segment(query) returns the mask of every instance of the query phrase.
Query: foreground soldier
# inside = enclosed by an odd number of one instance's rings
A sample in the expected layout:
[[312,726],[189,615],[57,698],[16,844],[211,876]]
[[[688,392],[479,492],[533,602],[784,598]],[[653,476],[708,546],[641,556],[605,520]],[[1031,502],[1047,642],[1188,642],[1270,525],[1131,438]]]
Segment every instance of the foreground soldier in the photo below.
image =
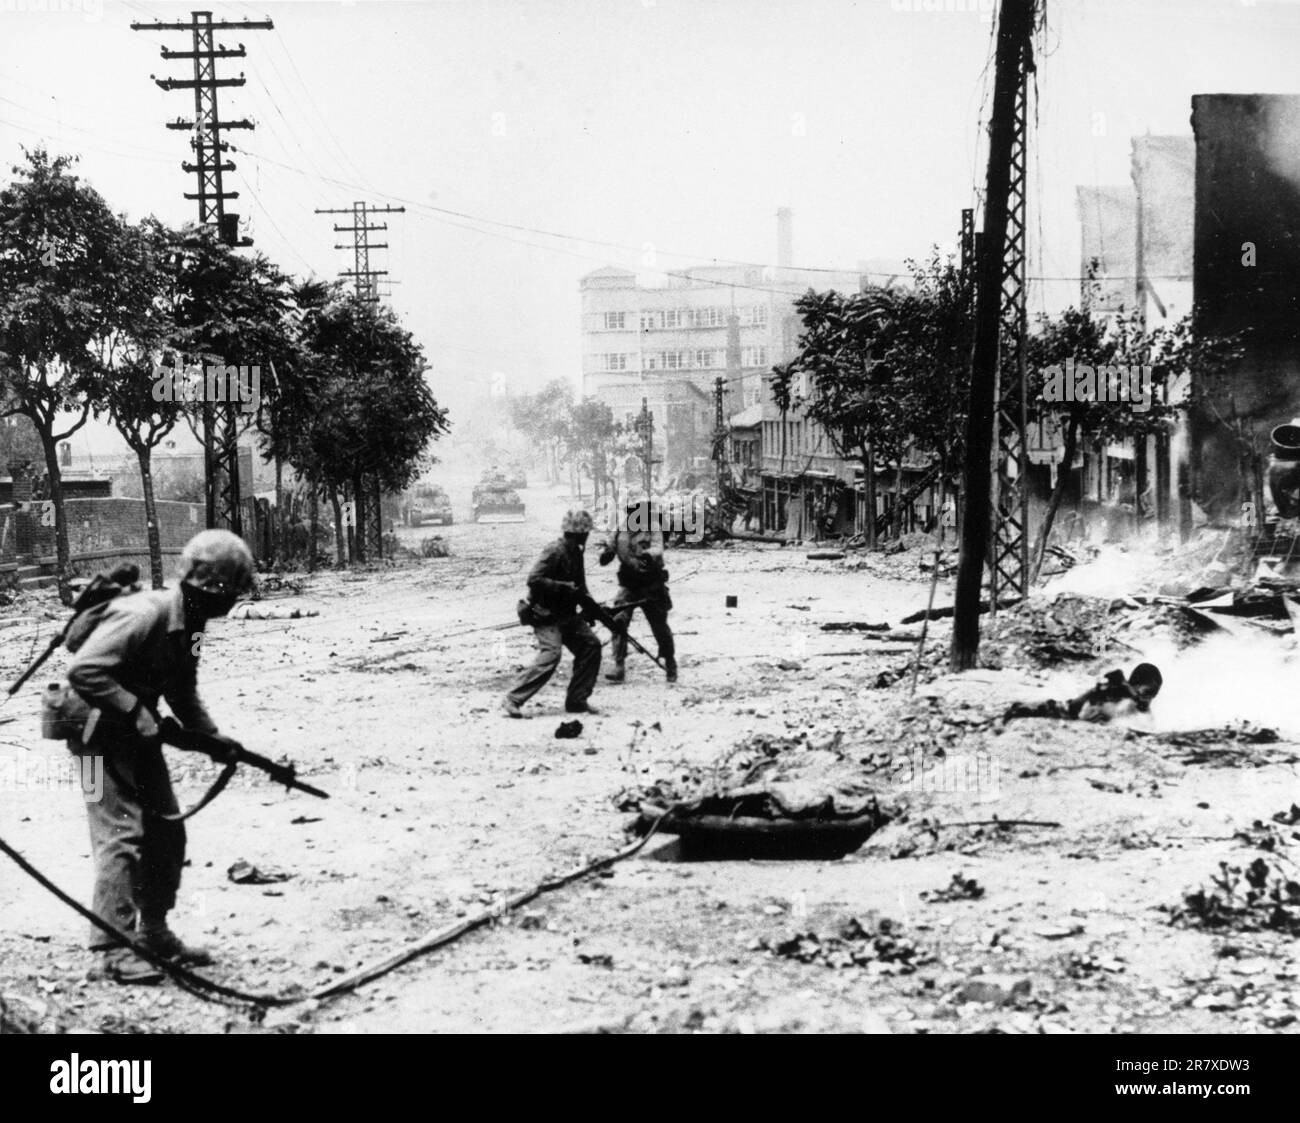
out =
[[577,612],[581,599],[588,595],[584,567],[584,548],[594,522],[586,510],[570,510],[562,520],[563,537],[546,548],[528,576],[528,599],[519,603],[520,622],[533,625],[538,649],[534,663],[522,673],[503,701],[503,711],[512,718],[524,717],[520,707],[547,683],[561,660],[561,647],[567,647],[575,658],[564,709],[572,713],[597,713],[588,703],[598,675],[601,645],[586,621]]
[[[177,962],[200,965],[212,962],[206,950],[186,947],[167,925],[167,914],[175,903],[185,857],[186,834],[182,823],[162,817],[179,811],[159,739],[158,698],[162,697],[183,726],[215,735],[217,728],[197,695],[196,673],[202,633],[208,620],[226,615],[252,582],[253,558],[244,541],[224,530],[207,530],[195,536],[181,553],[178,588],[136,593],[113,600],[76,655],[67,673],[70,686],[92,709],[81,735],[69,741],[71,751],[104,756],[102,799],[86,798],[95,870],[93,910],[112,926],[143,941],[154,951]],[[118,982],[155,982],[160,973],[123,947],[107,949],[99,974]],[[90,948],[102,952],[107,947],[105,934],[92,927]]]
[[627,632],[635,607],[618,611],[620,605],[638,602],[654,635],[669,683],[676,682],[675,641],[667,619],[672,603],[667,587],[668,575],[661,552],[651,549],[651,535],[647,530],[626,531],[616,528],[614,543],[605,545],[599,557],[600,565],[608,565],[617,555],[620,562],[617,574],[619,588],[613,607],[620,630],[613,637],[615,667],[604,677],[611,682],[622,683],[625,679],[625,662],[628,643]]

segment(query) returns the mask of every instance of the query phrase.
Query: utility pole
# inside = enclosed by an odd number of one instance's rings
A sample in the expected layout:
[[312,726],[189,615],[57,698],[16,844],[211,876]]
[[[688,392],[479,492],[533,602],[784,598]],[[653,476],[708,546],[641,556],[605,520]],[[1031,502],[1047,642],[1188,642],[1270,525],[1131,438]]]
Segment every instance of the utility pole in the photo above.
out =
[[643,482],[643,488],[647,501],[651,495],[654,417],[648,408],[648,399],[643,396],[641,411],[638,422],[638,426],[642,439],[642,449],[641,453]]
[[[341,271],[339,276],[352,278],[355,298],[362,303],[379,304],[377,277],[388,275],[388,271],[370,268],[370,251],[389,248],[388,243],[374,243],[370,241],[370,233],[388,230],[387,223],[371,223],[370,217],[377,214],[405,213],[405,207],[382,206],[355,200],[349,208],[315,208],[315,214],[335,214],[352,216],[352,226],[333,225],[335,233],[349,233],[353,235],[351,244],[335,243],[334,249],[353,249],[353,270]],[[364,477],[359,483],[355,499],[359,554],[363,561],[368,554],[376,558],[382,556],[383,535],[382,490],[376,477]]]
[[237,78],[216,78],[216,60],[247,57],[243,43],[232,49],[213,42],[213,31],[274,29],[272,20],[213,21],[211,12],[193,11],[189,23],[173,22],[131,23],[131,29],[137,31],[191,31],[192,50],[176,51],[163,47],[160,54],[165,60],[190,59],[193,64],[193,79],[158,78],[151,75],[156,84],[165,91],[193,89],[195,112],[192,122],[182,118],[166,123],[167,129],[192,132],[190,144],[195,153],[195,162],[182,162],[183,171],[196,175],[197,192],[185,192],[185,198],[199,201],[199,223],[216,225],[222,241],[229,246],[253,244],[250,238],[239,238],[239,216],[225,211],[225,200],[238,198],[238,192],[225,192],[222,173],[235,170],[235,164],[221,155],[229,150],[229,144],[222,140],[222,132],[235,129],[250,130],[255,126],[246,119],[221,121],[218,113],[217,92],[219,88],[243,87],[246,80],[242,74]]
[[[1026,194],[1028,74],[1034,66],[1027,38],[1015,94],[1008,186],[1007,223],[1001,270],[1000,345],[995,415],[996,485],[992,515],[994,522],[992,565],[990,571],[990,612],[996,615],[999,597],[1005,592],[1026,596],[1030,584],[1026,433],[1028,416],[1025,339],[1027,326],[1026,273]],[[1034,0],[1030,0],[1030,24],[1032,29]]]
[[334,249],[353,249],[354,265],[352,270],[340,271],[340,277],[352,277],[357,299],[367,303],[379,303],[376,278],[388,275],[388,270],[371,270],[370,265],[369,251],[389,248],[387,243],[370,243],[369,234],[376,231],[387,231],[387,223],[370,224],[368,220],[370,215],[406,212],[404,207],[380,206],[356,200],[350,208],[315,208],[315,214],[339,214],[350,215],[354,221],[351,226],[333,225],[334,232],[353,234],[352,245],[335,243]]
[[713,437],[713,454],[712,458],[718,466],[717,471],[720,480],[726,461],[726,428],[724,410],[724,397],[726,381],[721,375],[715,379],[714,388],[715,422]]
[[[214,42],[214,31],[274,29],[272,20],[213,21],[211,11],[192,11],[190,23],[172,22],[130,23],[133,31],[190,31],[192,39],[190,51],[173,51],[164,46],[160,55],[166,60],[191,59],[193,66],[192,79],[150,77],[164,91],[191,89],[194,97],[194,119],[166,122],[167,129],[193,132],[189,143],[196,156],[194,162],[182,162],[182,170],[196,176],[197,191],[183,194],[198,203],[200,225],[214,225],[221,243],[231,247],[252,245],[252,238],[239,236],[239,215],[225,211],[226,200],[238,198],[238,192],[224,190],[223,173],[235,170],[235,164],[224,157],[230,145],[222,139],[223,132],[236,129],[251,130],[255,125],[246,119],[223,121],[219,117],[217,89],[243,87],[246,78],[216,78],[216,60],[247,57],[243,43],[232,49]],[[205,396],[201,406],[205,465],[205,521],[207,528],[226,527],[236,534],[243,533],[238,453],[240,415],[237,402],[225,402],[220,409]],[[218,356],[221,367],[238,357]]]
[[977,264],[976,318],[964,462],[964,511],[957,577],[950,665],[957,672],[976,666],[980,635],[979,619],[982,575],[989,552],[993,495],[995,411],[999,404],[999,338],[1003,299],[1004,252],[1007,233],[1018,92],[1029,64],[1035,0],[1002,0],[999,18],[982,249]]

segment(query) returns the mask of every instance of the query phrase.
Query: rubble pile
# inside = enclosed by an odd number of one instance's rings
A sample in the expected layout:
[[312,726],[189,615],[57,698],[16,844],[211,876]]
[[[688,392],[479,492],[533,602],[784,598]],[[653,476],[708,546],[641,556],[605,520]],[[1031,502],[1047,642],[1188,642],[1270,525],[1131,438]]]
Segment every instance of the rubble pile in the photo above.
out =
[[964,900],[979,900],[985,896],[985,888],[974,878],[966,878],[961,872],[954,874],[949,884],[938,890],[929,890],[921,892],[921,899],[931,903],[946,903]]
[[[1263,767],[1268,765],[1294,763],[1300,759],[1288,750],[1276,730],[1245,721],[1217,728],[1179,731],[1153,734],[1135,730],[1128,731],[1126,737],[1130,740],[1140,739],[1188,751],[1175,758],[1182,764],[1207,765],[1213,767]],[[1275,749],[1260,746],[1280,746]]]
[[1000,611],[991,621],[981,648],[982,662],[991,667],[1025,666],[1038,667],[1054,665],[1064,661],[1085,662],[1104,656],[1115,624],[1111,621],[1112,608],[1126,606],[1124,601],[1061,592],[1051,598],[1035,597]]
[[1280,854],[1270,859],[1258,856],[1244,868],[1225,862],[1219,862],[1219,872],[1211,876],[1211,883],[1185,895],[1182,905],[1172,910],[1172,921],[1182,926],[1245,932],[1267,930],[1280,931],[1292,936],[1300,935],[1300,883],[1282,866],[1285,861],[1293,871],[1296,867]]
[[648,810],[655,815],[667,807],[691,808],[703,813],[754,816],[762,818],[856,818],[877,810],[877,793],[863,781],[861,769],[849,755],[838,750],[839,734],[832,735],[823,745],[812,741],[806,733],[794,736],[751,735],[727,751],[715,762],[707,766],[683,765],[673,776],[619,792],[615,803],[621,811]]
[[[845,569],[860,570],[872,576],[898,581],[930,582],[938,539],[926,534],[910,534],[874,550],[852,550],[838,565]],[[940,578],[950,576],[956,561],[956,549],[951,547],[940,554]]]
[[717,762],[707,766],[682,766],[673,776],[622,791],[615,799],[619,810],[639,812],[631,830],[643,834],[653,828],[708,847],[716,844],[754,856],[784,853],[788,856],[838,856],[851,851],[897,814],[896,809],[882,801],[877,786],[865,780],[860,764],[837,747],[842,734],[834,734],[823,747],[803,735],[793,737],[751,736],[726,752]]
[[848,918],[833,934],[821,935],[811,931],[797,933],[774,943],[764,940],[761,945],[778,957],[792,959],[805,964],[817,963],[835,969],[862,967],[872,974],[887,975],[911,974],[919,967],[935,961],[935,956],[921,948],[914,940],[902,934],[901,925],[887,918],[868,917],[865,923],[857,918]]

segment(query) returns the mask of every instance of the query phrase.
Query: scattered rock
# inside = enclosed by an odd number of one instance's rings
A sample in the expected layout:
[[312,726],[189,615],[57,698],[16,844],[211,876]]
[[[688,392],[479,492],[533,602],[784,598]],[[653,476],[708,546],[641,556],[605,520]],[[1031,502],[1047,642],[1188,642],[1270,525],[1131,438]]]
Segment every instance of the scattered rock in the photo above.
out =
[[1032,982],[1030,978],[1011,975],[999,975],[995,974],[974,976],[966,980],[958,990],[955,997],[958,1002],[1004,1005],[1020,997],[1028,997],[1032,989]]

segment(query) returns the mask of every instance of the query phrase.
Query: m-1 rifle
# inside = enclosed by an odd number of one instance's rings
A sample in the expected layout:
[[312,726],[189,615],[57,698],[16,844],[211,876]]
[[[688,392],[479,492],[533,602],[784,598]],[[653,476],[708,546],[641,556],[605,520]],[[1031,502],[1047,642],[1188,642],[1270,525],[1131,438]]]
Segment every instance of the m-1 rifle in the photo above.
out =
[[201,752],[228,766],[244,764],[264,772],[275,782],[322,799],[329,799],[329,794],[296,778],[295,765],[278,763],[266,757],[246,749],[239,743],[230,738],[186,728],[180,725],[174,718],[166,717],[159,722],[159,738],[163,743],[186,750]]
[[584,616],[602,624],[613,634],[624,636],[631,645],[666,672],[665,664],[630,634],[627,623],[621,625],[616,614],[629,612],[629,624],[631,610],[649,603],[648,599],[626,602],[610,607],[602,605],[587,593],[579,593],[578,602]]

